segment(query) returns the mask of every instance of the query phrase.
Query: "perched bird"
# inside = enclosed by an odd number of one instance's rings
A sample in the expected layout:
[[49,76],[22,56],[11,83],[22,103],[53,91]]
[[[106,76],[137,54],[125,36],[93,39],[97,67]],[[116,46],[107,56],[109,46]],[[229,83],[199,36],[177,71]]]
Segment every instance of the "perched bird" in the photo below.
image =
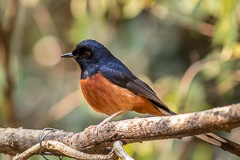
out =
[[[106,47],[100,43],[94,40],[90,40],[85,40],[77,44],[76,48],[72,52],[61,55],[62,58],[74,58],[76,62],[80,65],[81,71],[81,78],[80,82],[82,91],[85,98],[89,104],[95,111],[107,114],[109,117],[99,124],[98,127],[102,125],[117,116],[125,113],[129,111],[133,111],[144,114],[149,114],[159,116],[168,116],[176,114],[170,110],[158,97],[154,91],[145,83],[136,77],[122,62],[112,55],[110,51]],[[206,133],[208,134],[197,135],[195,136],[211,144],[219,147],[232,153],[240,155],[240,146],[233,142],[212,133]]]

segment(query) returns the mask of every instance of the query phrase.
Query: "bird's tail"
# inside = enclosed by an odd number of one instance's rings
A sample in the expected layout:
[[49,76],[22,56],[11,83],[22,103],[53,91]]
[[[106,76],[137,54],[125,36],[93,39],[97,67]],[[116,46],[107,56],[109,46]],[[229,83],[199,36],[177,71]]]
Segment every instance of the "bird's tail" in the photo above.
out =
[[[207,134],[196,135],[194,136],[208,143],[216,146],[219,147],[225,151],[227,151],[236,155],[240,157],[240,145],[236,143],[224,138],[213,133],[205,133]],[[176,115],[177,115],[176,113],[171,111],[172,110],[164,110],[162,107],[161,109],[158,105],[158,108],[162,114],[163,113],[165,116]]]
[[238,156],[240,156],[240,145],[236,143],[222,137],[212,133],[205,133],[207,134],[195,135],[195,136],[202,140],[207,142],[211,144],[219,147],[224,150],[234,154]]

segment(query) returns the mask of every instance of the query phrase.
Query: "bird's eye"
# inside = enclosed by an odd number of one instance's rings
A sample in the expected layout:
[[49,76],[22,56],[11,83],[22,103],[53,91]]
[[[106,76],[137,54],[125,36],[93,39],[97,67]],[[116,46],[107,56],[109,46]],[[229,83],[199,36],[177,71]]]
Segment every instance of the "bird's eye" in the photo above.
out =
[[83,52],[83,58],[89,58],[91,54],[89,53],[91,52]]

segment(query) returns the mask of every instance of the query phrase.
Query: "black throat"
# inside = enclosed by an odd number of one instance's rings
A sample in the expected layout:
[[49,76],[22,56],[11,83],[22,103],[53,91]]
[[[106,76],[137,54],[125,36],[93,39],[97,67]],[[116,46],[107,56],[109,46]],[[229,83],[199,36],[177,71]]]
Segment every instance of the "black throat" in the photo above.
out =
[[79,64],[81,69],[81,79],[85,79],[89,77],[90,77],[98,72],[99,72],[99,65],[94,64],[90,64],[86,66],[82,65],[84,64]]

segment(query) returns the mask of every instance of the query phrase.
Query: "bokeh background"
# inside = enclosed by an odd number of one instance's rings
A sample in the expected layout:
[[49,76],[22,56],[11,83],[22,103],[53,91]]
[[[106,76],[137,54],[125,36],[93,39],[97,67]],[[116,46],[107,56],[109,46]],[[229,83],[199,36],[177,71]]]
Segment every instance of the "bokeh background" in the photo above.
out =
[[[84,99],[80,89],[80,70],[77,64],[71,59],[59,59],[60,54],[73,50],[77,43],[85,39],[94,39],[107,46],[114,55],[122,61],[141,79],[148,83],[156,92],[161,99],[173,110],[178,113],[198,111],[240,102],[240,44],[239,40],[240,0],[0,0],[0,127],[20,127],[38,129],[50,127],[76,132],[82,131],[88,126],[100,123],[106,116],[95,112],[91,109]],[[240,160],[235,156],[194,138],[185,138],[181,140],[162,140],[129,145],[125,147],[128,153],[138,160],[162,160],[166,159],[177,160]],[[236,128],[230,133],[218,133],[240,144],[240,128]],[[134,113],[129,113],[113,120],[147,116]],[[10,158],[6,155],[0,154],[0,159],[4,160]],[[44,158],[35,155],[31,160],[39,160]]]

